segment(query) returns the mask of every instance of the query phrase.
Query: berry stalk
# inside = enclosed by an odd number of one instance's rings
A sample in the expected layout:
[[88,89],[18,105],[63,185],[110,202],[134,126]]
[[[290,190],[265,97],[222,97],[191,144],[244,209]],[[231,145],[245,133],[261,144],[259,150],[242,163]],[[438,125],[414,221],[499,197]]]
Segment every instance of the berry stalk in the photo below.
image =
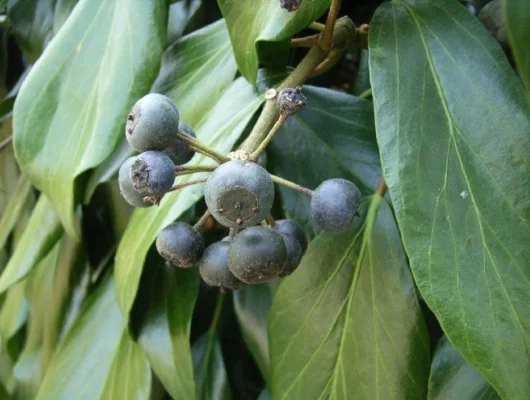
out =
[[217,167],[216,166],[212,166],[190,165],[183,165],[181,166],[176,166],[175,171],[175,176],[179,176],[191,174],[201,172],[210,172],[214,171]]
[[314,192],[311,190],[295,183],[275,175],[270,174],[271,178],[273,182],[277,183],[289,188],[290,189],[298,192],[310,197],[312,197]]
[[205,179],[199,179],[195,180],[180,184],[173,185],[169,190],[168,192],[174,191],[187,187],[197,184],[203,183],[207,181],[207,178],[203,178]]
[[229,161],[229,158],[217,152],[216,150],[205,144],[184,133],[178,132],[176,134],[179,139],[185,142],[194,150],[220,163],[224,162]]
[[251,154],[250,159],[256,161],[259,157],[265,150],[275,135],[279,130],[288,117],[288,115],[284,114],[280,114],[278,119],[269,132],[265,138],[254,152]]

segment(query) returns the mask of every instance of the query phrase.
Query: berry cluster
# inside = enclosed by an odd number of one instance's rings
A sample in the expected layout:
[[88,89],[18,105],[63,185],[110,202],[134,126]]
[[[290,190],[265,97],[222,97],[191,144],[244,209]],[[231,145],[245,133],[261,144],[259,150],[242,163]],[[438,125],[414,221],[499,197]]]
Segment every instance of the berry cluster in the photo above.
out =
[[[250,155],[246,151],[238,150],[225,157],[210,149],[195,138],[195,134],[189,126],[179,121],[179,114],[175,103],[167,97],[159,94],[149,94],[136,103],[127,118],[126,135],[128,142],[140,154],[127,159],[119,171],[119,182],[121,193],[127,202],[136,207],[148,207],[159,203],[167,192],[192,184],[206,181],[204,196],[208,211],[220,224],[230,229],[230,236],[207,247],[199,231],[202,221],[194,226],[181,222],[171,223],[159,233],[156,242],[157,251],[168,263],[183,268],[198,266],[202,278],[209,286],[235,290],[246,284],[255,284],[290,275],[297,268],[308,245],[307,235],[294,220],[274,220],[270,215],[275,193],[274,181],[311,196],[311,212],[313,220],[323,230],[339,232],[349,229],[358,213],[361,195],[359,189],[352,183],[343,179],[330,179],[323,182],[314,192],[289,181],[271,175],[256,161],[282,122],[299,111],[306,103],[306,98],[298,87],[284,89],[278,94],[274,93],[280,116],[279,121],[256,151]],[[181,185],[174,185],[175,175],[193,172],[211,171],[207,180],[199,180]],[[186,166],[197,151],[217,161],[220,165],[212,167]]]

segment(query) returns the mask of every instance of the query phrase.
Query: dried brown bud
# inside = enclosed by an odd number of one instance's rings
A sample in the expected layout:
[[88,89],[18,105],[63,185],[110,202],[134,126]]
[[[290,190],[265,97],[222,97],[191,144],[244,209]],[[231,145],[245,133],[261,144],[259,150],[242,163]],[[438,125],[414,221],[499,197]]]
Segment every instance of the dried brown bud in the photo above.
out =
[[302,93],[302,89],[299,86],[295,88],[288,88],[282,89],[279,93],[277,97],[277,107],[281,115],[290,116],[295,114],[299,111],[306,105],[307,101],[306,96]]
[[295,11],[300,7],[302,0],[280,0],[280,7],[287,10],[289,12]]

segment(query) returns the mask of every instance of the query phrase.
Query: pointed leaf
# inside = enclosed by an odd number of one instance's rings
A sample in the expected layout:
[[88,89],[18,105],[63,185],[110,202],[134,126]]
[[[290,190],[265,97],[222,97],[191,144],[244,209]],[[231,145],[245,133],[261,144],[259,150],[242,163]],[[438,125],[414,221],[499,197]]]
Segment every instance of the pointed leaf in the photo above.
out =
[[502,0],[506,22],[506,29],[511,48],[517,64],[517,69],[526,88],[528,98],[530,99],[530,47],[529,43],[530,33],[530,3],[526,0]]
[[101,0],[81,0],[40,59],[30,72],[21,89],[14,106],[14,142],[17,158],[22,169],[34,185],[49,196],[57,210],[67,232],[75,237],[74,211],[79,199],[77,178],[86,171],[98,165],[110,154],[123,134],[124,116],[137,98],[147,91],[158,70],[164,41],[167,6],[163,2],[133,2],[129,0],[119,0],[112,2]]
[[269,318],[269,333],[272,373],[272,399],[311,399],[425,399],[427,390],[428,338],[405,255],[391,209],[380,196],[375,195],[362,204],[361,212],[363,217],[358,219],[350,231],[340,234],[322,233],[311,243],[301,264],[294,274],[284,280],[275,295]]
[[204,2],[201,0],[178,0],[169,6],[169,11],[167,27],[166,44],[171,45],[172,44],[183,35],[186,30],[189,30],[189,25],[194,20]]
[[0,248],[4,248],[7,240],[11,232],[19,218],[26,204],[28,198],[31,194],[31,184],[22,174],[18,180],[16,187],[1,215],[0,222]]
[[480,373],[465,360],[445,337],[442,337],[437,344],[434,355],[431,368],[431,374],[429,380],[429,400],[450,400],[458,398],[460,400],[496,400],[500,398]]
[[131,313],[131,322],[140,346],[144,349],[153,370],[171,396],[176,399],[193,399],[195,395],[195,387],[191,354],[190,337],[191,320],[199,287],[199,277],[196,270],[186,270],[167,265],[157,260],[144,271],[140,285],[138,296]]
[[322,16],[330,4],[330,0],[304,0],[296,12],[289,12],[280,8],[278,0],[257,2],[233,0],[218,0],[222,13],[227,22],[231,40],[238,66],[241,73],[249,82],[255,82],[257,74],[259,61],[258,55],[259,45],[263,46],[267,42],[277,42],[284,41]]
[[45,195],[41,194],[22,236],[17,244],[16,248],[0,278],[0,293],[3,292],[12,285],[24,278],[51,249],[58,241],[63,231],[60,222],[54,209],[51,203]]
[[[353,181],[366,193],[372,193],[376,186],[381,175],[373,115],[373,108],[370,102],[333,90],[308,86],[304,86],[304,92],[307,96],[307,106],[294,116],[288,119],[276,136],[268,153],[270,157],[272,169],[275,174],[314,190],[324,179],[340,177]],[[310,216],[310,198],[279,185],[279,188],[287,215],[297,220],[310,236],[314,236],[318,231]]]
[[219,340],[216,333],[208,332],[203,335],[194,343],[192,351],[194,370],[195,368],[197,392],[196,398],[199,400],[228,400],[232,398],[220,345]]
[[[137,292],[146,254],[154,241],[159,231],[179,217],[202,197],[203,185],[196,185],[168,194],[162,199],[160,206],[146,209],[139,209],[135,211],[120,243],[116,258],[115,282],[118,302],[124,314],[128,315]],[[226,91],[206,117],[198,125],[194,126],[196,134],[200,140],[222,153],[228,153],[245,128],[254,113],[262,103],[262,99],[244,79],[238,78]],[[198,179],[205,176],[204,174],[194,174],[181,177],[176,181],[183,183],[193,179]],[[195,156],[190,164],[206,164],[211,165],[212,161],[205,161],[205,157]]]
[[469,362],[487,378],[503,398],[530,399],[530,333],[530,214],[528,197],[530,156],[530,114],[522,86],[498,45],[485,29],[465,8],[450,0],[431,1],[403,0],[381,6],[372,21],[370,31],[370,66],[376,116],[377,133],[384,173],[415,279],[424,298],[437,317],[449,339]]
[[151,374],[147,360],[138,345],[130,339],[114,295],[112,279],[106,279],[102,286],[90,296],[81,314],[61,343],[38,392],[37,400],[66,400],[89,400],[125,398],[148,399],[151,382]]
[[249,350],[252,354],[265,381],[270,383],[270,370],[269,347],[267,334],[268,328],[268,318],[269,312],[272,302],[272,295],[270,287],[265,284],[259,285],[249,285],[239,290],[233,292],[233,298],[234,308],[244,340]]

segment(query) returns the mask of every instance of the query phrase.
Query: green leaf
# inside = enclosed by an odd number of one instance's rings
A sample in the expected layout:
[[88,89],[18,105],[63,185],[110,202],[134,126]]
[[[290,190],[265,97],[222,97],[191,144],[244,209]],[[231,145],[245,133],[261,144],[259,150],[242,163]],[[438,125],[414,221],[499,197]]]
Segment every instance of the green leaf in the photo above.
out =
[[231,40],[238,66],[241,73],[248,81],[254,83],[257,75],[259,60],[258,54],[259,48],[268,42],[279,42],[284,41],[284,45],[290,44],[286,40],[322,16],[330,4],[330,0],[304,0],[297,12],[289,12],[280,8],[278,0],[257,2],[234,0],[218,0],[222,13],[227,22]]
[[351,230],[342,234],[322,233],[310,245],[298,269],[281,283],[274,297],[269,319],[269,335],[272,371],[272,399],[320,398],[335,399],[425,399],[428,375],[425,368],[429,358],[428,338],[412,278],[408,269],[406,257],[390,207],[380,196],[375,195],[361,205],[362,218],[358,219]]
[[90,400],[126,398],[148,399],[151,385],[151,374],[147,360],[139,346],[130,339],[114,295],[112,279],[106,279],[99,289],[91,294],[81,314],[61,343],[38,392],[37,399],[63,400]]
[[431,374],[429,380],[429,392],[428,396],[429,400],[451,400],[455,399],[464,400],[496,400],[500,398],[480,373],[465,360],[445,337],[442,337],[437,344],[434,355],[431,368]]
[[504,399],[530,399],[530,307],[530,225],[530,204],[528,198],[530,155],[530,117],[524,90],[498,45],[481,24],[464,8],[450,0],[429,1],[406,0],[380,6],[370,26],[370,67],[375,106],[377,133],[383,167],[397,219],[416,282],[424,298],[450,340],[468,361],[482,373]]
[[190,342],[190,334],[191,320],[199,287],[199,277],[196,270],[185,270],[166,265],[157,259],[143,272],[137,299],[131,312],[131,322],[139,344],[144,349],[153,370],[171,396],[176,399],[193,399],[195,395],[195,389]]
[[197,393],[196,398],[200,400],[214,399],[217,400],[228,400],[232,398],[220,345],[219,340],[216,334],[211,332],[207,332],[198,339],[193,345],[192,353],[193,359],[193,365],[195,370],[196,378]]
[[31,271],[51,249],[58,241],[63,231],[58,217],[51,203],[45,195],[41,194],[33,211],[30,219],[5,269],[0,276],[0,294],[8,288],[28,275]]
[[[203,119],[208,118],[208,113],[232,82],[237,70],[226,27],[225,21],[218,21],[179,40],[166,50],[163,57],[160,73],[153,86],[152,91],[165,94],[175,100],[178,106],[181,119],[195,128]],[[110,157],[95,169],[87,185],[85,196],[85,204],[89,201],[98,185],[115,177],[124,161],[134,153],[123,136],[121,143]]]
[[[275,137],[268,152],[273,173],[314,190],[325,179],[341,177],[356,182],[364,194],[373,193],[381,176],[373,115],[373,108],[370,102],[333,90],[308,86],[304,86],[304,92],[307,96],[307,106],[294,116],[289,118]],[[310,201],[308,197],[279,185],[286,214],[299,222],[310,236],[315,236],[318,230],[310,215]]]
[[78,0],[9,0],[7,3],[7,14],[9,18],[10,27],[20,46],[27,56],[30,63],[35,62],[42,53],[49,42],[65,21]]
[[0,222],[0,248],[4,248],[7,240],[10,234],[21,214],[27,201],[31,194],[31,185],[24,176],[21,175],[18,180],[17,184],[9,200],[1,215]]
[[[20,175],[19,169],[17,165],[13,150],[12,144],[8,144],[0,153],[0,216],[4,215],[7,205],[16,189],[18,180]],[[10,118],[0,126],[0,142],[12,135],[12,120]],[[0,93],[2,91],[0,83]]]
[[165,94],[173,99],[177,104],[182,120],[194,127],[202,121],[209,118],[208,113],[222,96],[233,80],[237,71],[234,55],[230,45],[230,41],[226,24],[223,19],[181,38],[164,52],[161,69],[158,77],[153,85],[152,91]]
[[170,5],[167,26],[166,44],[171,45],[183,35],[197,15],[202,5],[202,0],[179,0]]
[[[119,245],[116,258],[115,274],[115,282],[118,302],[124,314],[128,315],[136,295],[146,255],[160,230],[178,218],[202,197],[203,191],[203,185],[196,185],[168,194],[162,199],[160,206],[146,209],[136,209]],[[200,140],[222,153],[228,153],[262,102],[262,96],[258,95],[244,79],[239,78],[227,89],[219,100],[200,123],[194,126],[195,132]],[[182,183],[205,176],[204,174],[184,175],[176,181]],[[213,161],[205,161],[204,156],[195,156],[190,164],[204,164],[211,165]]]
[[15,335],[26,322],[28,315],[28,304],[24,296],[26,281],[22,281],[12,286],[8,291],[5,298],[2,303],[2,308],[0,312],[0,332],[2,343],[5,345],[8,340]]
[[134,2],[130,0],[119,0],[112,2],[101,0],[81,0],[40,59],[30,72],[21,89],[14,106],[14,144],[17,158],[22,169],[32,183],[49,196],[57,210],[66,231],[73,236],[77,236],[75,225],[75,208],[80,199],[83,182],[78,177],[88,170],[95,167],[110,155],[123,134],[125,115],[137,98],[147,91],[158,70],[165,37],[165,24],[167,16],[167,6],[163,2]]
[[529,42],[530,34],[530,3],[526,0],[503,0],[503,6],[506,22],[506,29],[511,48],[516,61],[519,74],[526,88],[528,98],[530,99],[530,46]]
[[260,285],[249,285],[240,290],[234,291],[233,296],[234,309],[245,343],[252,354],[256,362],[265,381],[270,384],[270,370],[269,347],[267,333],[267,324],[269,312],[272,302],[272,295],[270,287],[265,284]]

